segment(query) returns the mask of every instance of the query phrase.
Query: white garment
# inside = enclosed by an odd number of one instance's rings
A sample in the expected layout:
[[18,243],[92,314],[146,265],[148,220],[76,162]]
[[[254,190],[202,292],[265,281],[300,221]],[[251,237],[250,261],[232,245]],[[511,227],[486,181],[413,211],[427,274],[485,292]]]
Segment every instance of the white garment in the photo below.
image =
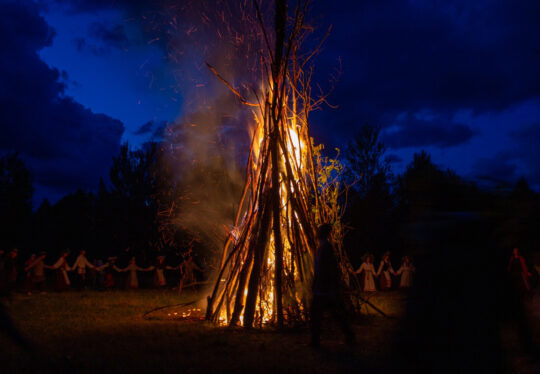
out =
[[369,291],[371,292],[376,291],[374,278],[375,272],[375,271],[374,267],[372,263],[363,262],[356,272],[357,274],[362,272],[363,271],[364,272],[363,277],[364,283],[363,287],[363,291]]
[[67,263],[64,257],[60,257],[57,261],[52,267],[54,269],[59,269],[62,275],[66,285],[70,286],[70,281],[67,273],[68,267]]
[[139,267],[134,263],[130,263],[127,267],[122,270],[123,272],[127,271],[129,272],[127,282],[127,286],[130,288],[138,288],[138,282],[137,271],[142,271],[146,269],[144,269]]
[[80,254],[77,258],[75,262],[72,267],[73,270],[77,269],[77,273],[80,274],[85,274],[86,272],[86,267],[93,268],[95,268],[87,259],[84,255]]
[[414,271],[415,273],[415,268],[413,264],[409,263],[410,264],[403,263],[397,272],[397,275],[401,274],[400,285],[401,288],[408,288],[412,286],[413,276]]

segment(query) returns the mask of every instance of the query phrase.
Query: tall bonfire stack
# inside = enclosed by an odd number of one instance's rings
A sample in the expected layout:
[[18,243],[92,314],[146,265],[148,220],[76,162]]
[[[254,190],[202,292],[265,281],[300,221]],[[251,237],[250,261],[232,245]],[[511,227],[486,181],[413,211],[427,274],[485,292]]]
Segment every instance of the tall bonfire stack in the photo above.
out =
[[318,155],[318,149],[313,147],[308,128],[308,114],[323,102],[326,97],[312,98],[310,85],[311,73],[310,61],[318,53],[319,47],[310,53],[300,53],[302,42],[311,30],[305,23],[306,11],[310,1],[299,2],[290,17],[286,0],[275,0],[274,27],[272,33],[266,28],[255,0],[258,24],[266,47],[260,54],[261,86],[253,95],[256,102],[249,102],[209,65],[215,75],[224,82],[243,103],[252,107],[255,120],[246,174],[246,181],[236,216],[235,224],[226,241],[214,287],[208,299],[206,318],[219,324],[242,325],[248,328],[270,324],[280,327],[294,325],[306,320],[309,307],[310,287],[313,276],[313,256],[317,243],[316,234],[317,226],[323,223],[333,223],[333,235],[336,252],[346,283],[350,283],[348,260],[341,247],[342,228],[340,222],[340,209],[338,203],[339,181],[331,178],[331,171]]

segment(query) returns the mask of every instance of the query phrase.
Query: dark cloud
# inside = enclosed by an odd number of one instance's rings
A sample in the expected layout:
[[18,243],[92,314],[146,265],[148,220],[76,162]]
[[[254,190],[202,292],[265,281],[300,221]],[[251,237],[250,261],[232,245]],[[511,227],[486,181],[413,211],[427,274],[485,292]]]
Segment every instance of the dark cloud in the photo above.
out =
[[[398,116],[405,114],[412,115],[428,109],[440,117],[451,118],[460,110],[472,110],[473,114],[502,111],[528,99],[540,96],[540,44],[537,39],[540,34],[540,2],[533,0],[521,1],[518,7],[513,2],[473,1],[417,1],[384,0],[380,1],[350,1],[337,7],[331,2],[317,3],[324,20],[333,24],[332,33],[316,66],[319,73],[316,80],[324,82],[331,66],[338,66],[338,55],[341,61],[341,78],[329,100],[340,107],[336,110],[327,110],[315,118],[314,125],[328,132],[328,123],[332,124],[332,142],[340,144],[351,131],[349,125],[353,117],[359,125],[367,121],[385,127],[393,125]],[[420,143],[410,138],[403,140],[403,144],[449,146],[439,135],[446,135],[448,122],[433,123],[432,134],[425,135]],[[464,125],[454,130],[450,143],[456,144],[472,135]],[[404,136],[412,133],[416,129],[404,130]],[[400,144],[399,139],[395,139],[394,147]],[[436,144],[428,144],[431,136]]]
[[163,139],[165,132],[169,124],[167,121],[156,121],[152,120],[145,123],[138,128],[134,133],[134,135],[146,135],[151,134],[151,140],[155,141],[159,141]]
[[466,108],[478,111],[501,110],[523,100],[540,94],[540,49],[537,37],[540,31],[540,2],[533,0],[522,1],[519,6],[509,2],[475,1],[440,1],[435,4],[431,1],[418,1],[384,0],[383,1],[351,2],[346,6],[338,7],[327,5],[328,20],[340,20],[335,26],[327,47],[327,57],[343,56],[343,79],[338,88],[338,103],[365,116],[373,116],[379,120],[384,113],[414,112],[427,108],[445,112]]
[[387,147],[396,149],[410,147],[419,147],[432,146],[442,148],[455,146],[464,143],[473,137],[474,133],[470,127],[463,124],[456,124],[451,122],[438,119],[432,120],[425,120],[414,118],[408,115],[407,119],[399,121],[396,126],[388,130],[383,137],[383,141]]
[[102,114],[96,114],[64,94],[65,86],[64,81],[68,79],[66,74],[48,66],[39,58],[38,51],[51,43],[54,32],[39,14],[39,8],[31,2],[7,1],[0,4],[0,44],[3,51],[10,51],[0,61],[0,100],[2,107],[0,114],[0,152],[17,151],[24,157],[33,173],[38,188],[42,186],[50,191],[69,192],[76,188],[90,188],[96,185],[101,176],[106,176],[113,156],[117,153],[124,128],[121,122]]
[[88,51],[97,56],[105,55],[109,53],[114,49],[126,51],[130,45],[130,42],[123,25],[117,25],[113,26],[107,25],[101,22],[94,22],[89,25],[87,37],[78,37],[72,40],[78,52]]
[[518,168],[516,164],[516,155],[511,152],[505,151],[503,152],[499,152],[492,157],[478,159],[473,168],[472,174],[474,178],[485,184],[492,185],[510,185],[514,183],[519,176],[518,173]]
[[124,50],[129,46],[129,41],[127,36],[123,25],[119,25],[111,26],[105,24],[101,22],[93,22],[89,27],[89,35],[103,43],[105,45],[110,47],[119,49]]
[[152,132],[152,130],[154,126],[154,122],[153,121],[149,121],[140,126],[138,130],[133,133],[136,135],[144,135]]
[[540,190],[540,122],[537,122],[524,127],[511,133],[511,137],[516,143],[516,147],[515,152],[525,170],[525,175],[532,186],[539,190]]

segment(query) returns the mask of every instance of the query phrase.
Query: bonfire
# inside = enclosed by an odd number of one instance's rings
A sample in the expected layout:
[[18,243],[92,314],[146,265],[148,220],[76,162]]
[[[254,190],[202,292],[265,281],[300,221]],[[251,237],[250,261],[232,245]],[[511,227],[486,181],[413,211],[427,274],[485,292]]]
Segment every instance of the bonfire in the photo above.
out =
[[314,147],[309,131],[309,113],[326,101],[326,94],[312,99],[310,80],[312,75],[311,59],[319,52],[320,46],[309,53],[301,52],[303,42],[312,29],[306,25],[306,13],[310,1],[298,2],[291,18],[285,0],[276,0],[273,30],[267,29],[256,1],[255,6],[260,34],[264,39],[265,50],[260,52],[260,87],[253,92],[254,102],[249,101],[210,65],[212,72],[246,105],[252,110],[254,121],[245,182],[234,225],[225,243],[214,288],[208,299],[206,318],[220,324],[241,325],[247,328],[272,324],[280,327],[304,322],[308,314],[313,273],[313,256],[317,245],[316,234],[318,224],[327,223],[333,224],[333,242],[346,285],[351,283],[350,265],[341,245],[343,231],[340,221],[341,211],[337,200],[340,192],[339,178],[333,176],[340,171],[338,163],[328,161],[320,156],[320,147]]

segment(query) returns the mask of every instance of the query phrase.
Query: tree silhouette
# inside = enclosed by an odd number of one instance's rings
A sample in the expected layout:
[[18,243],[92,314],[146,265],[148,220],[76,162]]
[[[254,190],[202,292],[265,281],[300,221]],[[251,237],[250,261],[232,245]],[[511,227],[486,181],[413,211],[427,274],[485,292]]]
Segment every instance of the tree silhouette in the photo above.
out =
[[30,222],[32,211],[32,199],[33,193],[32,178],[30,172],[23,161],[16,152],[4,156],[0,158],[0,247],[5,248],[16,246],[27,246],[29,241],[28,231],[30,228]]

